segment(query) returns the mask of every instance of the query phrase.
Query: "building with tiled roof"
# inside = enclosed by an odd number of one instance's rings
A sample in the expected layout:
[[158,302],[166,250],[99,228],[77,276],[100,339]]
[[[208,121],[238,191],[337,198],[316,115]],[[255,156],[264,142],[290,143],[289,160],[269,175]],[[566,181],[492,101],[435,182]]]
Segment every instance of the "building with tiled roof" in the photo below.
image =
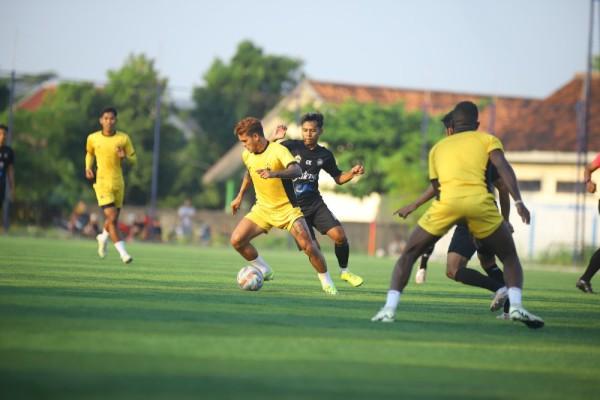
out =
[[[348,100],[364,103],[372,102],[387,104],[402,102],[408,111],[425,110],[431,115],[440,115],[451,110],[459,101],[470,100],[480,105],[480,130],[488,131],[498,136],[504,144],[507,156],[512,165],[519,180],[525,201],[532,209],[534,221],[530,228],[515,220],[515,239],[521,252],[532,256],[551,245],[569,243],[574,236],[573,215],[576,188],[581,179],[581,172],[577,166],[578,135],[577,108],[581,101],[583,88],[583,75],[578,75],[545,99],[499,96],[484,94],[463,93],[357,85],[309,80],[303,81],[262,119],[266,132],[273,131],[277,125],[284,122],[281,118],[281,112],[298,110],[310,105],[317,109],[324,104],[339,104]],[[327,203],[336,204],[332,208],[341,221],[368,221],[390,219],[374,209],[380,202],[369,198],[370,206],[336,200],[336,194],[324,193]],[[237,178],[242,168],[241,154],[244,147],[237,143],[206,172],[202,180],[206,183]],[[600,150],[600,74],[595,72],[592,76],[587,160]],[[587,238],[598,244],[599,238],[599,226],[592,202],[589,198],[587,204],[588,214],[593,221],[588,224]],[[561,221],[561,231],[557,234],[555,229],[557,221]],[[291,137],[295,130],[290,126]],[[437,247],[445,250],[444,244]]]

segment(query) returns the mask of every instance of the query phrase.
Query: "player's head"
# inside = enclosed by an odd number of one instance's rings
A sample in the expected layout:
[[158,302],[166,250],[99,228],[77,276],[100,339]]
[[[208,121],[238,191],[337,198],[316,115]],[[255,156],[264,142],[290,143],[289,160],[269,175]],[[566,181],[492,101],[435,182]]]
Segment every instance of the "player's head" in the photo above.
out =
[[469,101],[464,101],[457,104],[452,112],[452,124],[455,133],[466,131],[475,130],[479,127],[478,116],[478,111],[477,107],[473,102]]
[[303,139],[304,144],[309,147],[314,147],[317,143],[319,138],[322,133],[322,130],[324,122],[324,118],[322,114],[317,112],[312,112],[303,115],[301,119],[301,131]]
[[446,132],[447,136],[452,135],[454,132],[452,114],[452,112],[448,112],[441,120],[444,125]]
[[117,121],[117,110],[113,107],[105,107],[100,114],[99,120],[100,124],[105,132],[111,132],[113,131]]
[[256,153],[260,151],[264,146],[264,142],[265,140],[263,127],[259,119],[252,117],[246,117],[237,123],[234,129],[234,132],[238,139],[249,152]]
[[8,128],[6,125],[2,124],[0,124],[0,145],[3,145],[5,141],[7,133],[8,133]]

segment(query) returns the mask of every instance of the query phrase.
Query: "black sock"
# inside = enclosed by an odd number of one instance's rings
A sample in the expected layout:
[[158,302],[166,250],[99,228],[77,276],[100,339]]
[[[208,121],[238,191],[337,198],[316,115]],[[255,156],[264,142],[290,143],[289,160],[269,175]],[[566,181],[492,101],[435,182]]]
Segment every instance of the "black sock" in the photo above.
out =
[[595,252],[590,259],[589,263],[584,273],[581,277],[580,279],[586,281],[586,282],[590,282],[594,275],[600,268],[600,248]]
[[503,285],[473,269],[467,268],[461,268],[456,272],[455,276],[455,280],[471,286],[481,287],[489,290],[495,292],[503,286]]
[[419,269],[426,269],[427,267],[427,265],[430,254],[423,254],[421,257],[421,259]]
[[420,265],[419,269],[426,269],[427,267],[428,261],[434,249],[434,246],[430,246],[422,255],[421,258]]
[[347,241],[340,245],[336,244],[335,247],[335,254],[337,258],[338,262],[340,268],[347,268],[349,257],[349,245]]
[[503,272],[495,263],[494,265],[487,269],[485,269],[485,271],[490,278],[500,283],[504,286],[505,286],[504,275],[503,277]]

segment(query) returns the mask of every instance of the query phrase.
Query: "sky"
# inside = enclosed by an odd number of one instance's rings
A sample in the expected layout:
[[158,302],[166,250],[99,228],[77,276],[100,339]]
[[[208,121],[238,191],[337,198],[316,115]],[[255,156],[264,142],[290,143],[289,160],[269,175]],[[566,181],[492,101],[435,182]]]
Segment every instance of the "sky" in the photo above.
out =
[[[303,59],[305,73],[312,79],[347,83],[524,97],[546,97],[586,67],[590,0],[412,0],[349,0],[263,1],[221,0],[217,1],[187,0],[0,0],[0,74],[14,69],[19,73],[55,72],[63,79],[86,80],[103,83],[108,70],[118,69],[130,54],[143,53],[155,60],[158,71],[169,80],[172,97],[188,99],[193,87],[203,85],[203,75],[217,57],[228,63],[240,41],[249,39],[268,53]],[[600,32],[594,32],[595,52],[600,48]],[[596,26],[600,26],[600,0],[596,8]]]

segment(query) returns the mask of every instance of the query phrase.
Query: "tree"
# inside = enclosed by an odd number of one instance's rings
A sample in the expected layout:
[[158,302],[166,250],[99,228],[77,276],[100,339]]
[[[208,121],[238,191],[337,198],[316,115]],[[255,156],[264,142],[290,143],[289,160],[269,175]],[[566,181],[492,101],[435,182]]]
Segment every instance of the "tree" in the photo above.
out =
[[[149,203],[152,172],[152,164],[156,110],[157,89],[160,85],[162,91],[167,85],[166,79],[160,78],[154,66],[154,62],[143,55],[130,55],[120,69],[108,72],[109,80],[104,90],[106,94],[118,111],[119,127],[130,134],[138,157],[138,165],[126,171],[127,179],[126,196],[129,203],[142,205]],[[159,167],[158,194],[160,199],[170,195],[182,164],[187,163],[188,159],[180,157],[180,150],[187,146],[182,133],[169,124],[167,120],[169,108],[163,97],[163,105],[161,109],[161,129]]]
[[263,117],[281,98],[285,94],[297,85],[302,76],[301,67],[303,61],[283,56],[265,55],[263,50],[249,41],[243,41],[238,45],[236,53],[228,65],[219,59],[215,60],[209,69],[204,75],[205,85],[194,89],[195,109],[193,115],[210,137],[211,146],[202,148],[201,154],[211,163],[219,157],[235,143],[236,139],[233,134],[234,124],[240,119],[247,116]]
[[592,66],[592,70],[596,71],[600,71],[600,54],[597,55],[593,57]]
[[424,115],[420,112],[408,112],[401,103],[390,105],[382,105],[375,103],[358,103],[350,101],[336,106],[329,106],[323,110],[325,121],[322,139],[333,152],[341,168],[345,170],[358,162],[364,165],[368,175],[354,184],[342,186],[338,190],[347,191],[358,196],[364,196],[373,192],[384,193],[399,193],[414,196],[427,186],[427,160],[422,158],[434,142],[441,137],[443,130],[440,123],[433,119],[424,135],[421,130]]

